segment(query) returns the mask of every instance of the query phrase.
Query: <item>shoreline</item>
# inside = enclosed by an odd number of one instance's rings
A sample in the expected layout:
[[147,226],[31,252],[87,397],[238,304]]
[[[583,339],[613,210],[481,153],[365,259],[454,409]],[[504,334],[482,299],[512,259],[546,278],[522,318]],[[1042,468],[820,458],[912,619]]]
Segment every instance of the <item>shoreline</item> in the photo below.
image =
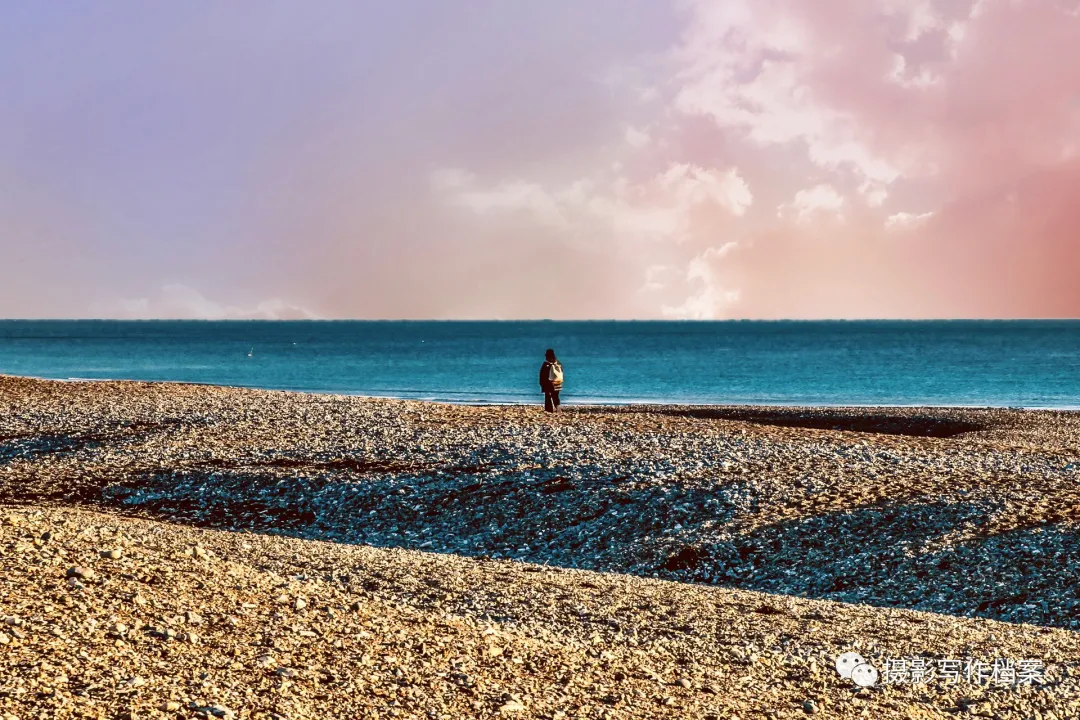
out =
[[[863,717],[946,718],[969,710],[1004,718],[1076,714],[1080,690],[1080,413],[1000,409],[723,406],[573,406],[554,416],[535,406],[473,406],[138,381],[64,382],[0,376],[0,571],[3,612],[17,624],[0,625],[0,666],[27,695],[0,693],[0,717],[30,697],[38,715],[61,716],[73,708],[124,708],[153,717],[171,701],[188,717],[289,718],[447,715],[453,717],[764,717]],[[1035,658],[1046,665],[1044,685],[1006,688],[942,683],[858,690],[831,668],[834,657],[856,648],[881,668],[894,657]],[[19,670],[44,660],[77,680],[48,686]]]
[[[688,402],[680,400],[630,399],[600,398],[595,401],[570,399],[562,404],[566,407],[608,407],[612,408],[633,407],[666,407],[756,409],[761,408],[794,410],[803,408],[813,410],[874,409],[885,410],[889,409],[994,410],[1080,412],[1080,405],[1055,405],[1051,406],[1029,405],[940,404],[781,403],[739,402]],[[542,396],[536,401],[503,401],[487,399],[463,400],[441,399],[436,396],[414,397],[403,395],[368,394],[362,391],[330,391],[290,388],[276,388],[248,385],[238,385],[178,380],[145,380],[125,378],[88,378],[72,377],[60,378],[0,373],[0,378],[21,379],[65,383],[127,383],[161,385],[186,385],[200,387],[285,393],[316,396],[349,397],[365,399],[428,403],[443,405],[471,407],[531,407],[543,404]]]

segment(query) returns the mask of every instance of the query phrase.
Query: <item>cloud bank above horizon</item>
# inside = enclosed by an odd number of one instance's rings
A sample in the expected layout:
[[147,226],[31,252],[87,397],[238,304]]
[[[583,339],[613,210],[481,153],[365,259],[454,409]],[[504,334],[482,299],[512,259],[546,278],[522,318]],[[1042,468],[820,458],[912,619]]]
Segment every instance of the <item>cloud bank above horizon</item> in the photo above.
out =
[[217,5],[5,8],[0,18],[0,167],[0,317],[396,318],[655,318],[1080,317],[1080,118],[1080,0],[712,0],[557,2],[360,3],[331,0],[317,8],[293,2]]

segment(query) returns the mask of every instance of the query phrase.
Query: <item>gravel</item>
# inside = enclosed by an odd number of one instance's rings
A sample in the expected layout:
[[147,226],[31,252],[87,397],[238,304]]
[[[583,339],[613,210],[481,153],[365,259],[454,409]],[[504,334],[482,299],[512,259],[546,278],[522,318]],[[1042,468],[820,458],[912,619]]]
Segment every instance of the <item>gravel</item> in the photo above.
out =
[[[1080,715],[1080,592],[1074,578],[1080,557],[1080,417],[1067,412],[928,408],[571,408],[556,417],[523,407],[470,407],[169,384],[64,383],[0,377],[0,616],[7,618],[0,644],[0,717],[343,717],[952,717],[959,712],[1006,719]],[[854,649],[878,665],[897,657],[1039,658],[1047,667],[1046,684],[1008,688],[944,683],[857,690],[831,668],[836,655]]]

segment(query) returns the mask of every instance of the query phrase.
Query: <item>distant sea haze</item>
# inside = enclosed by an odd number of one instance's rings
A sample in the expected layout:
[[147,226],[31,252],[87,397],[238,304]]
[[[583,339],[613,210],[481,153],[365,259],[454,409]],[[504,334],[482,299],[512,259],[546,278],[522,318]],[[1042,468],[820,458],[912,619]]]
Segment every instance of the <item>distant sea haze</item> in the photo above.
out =
[[529,322],[311,321],[281,322],[151,321],[0,321],[0,373],[60,379],[125,379],[192,382],[326,393],[340,393],[468,403],[541,403],[537,374],[546,349],[554,347],[567,372],[564,399],[567,403],[660,403],[798,405],[928,405],[1080,408],[1080,321],[935,321]]

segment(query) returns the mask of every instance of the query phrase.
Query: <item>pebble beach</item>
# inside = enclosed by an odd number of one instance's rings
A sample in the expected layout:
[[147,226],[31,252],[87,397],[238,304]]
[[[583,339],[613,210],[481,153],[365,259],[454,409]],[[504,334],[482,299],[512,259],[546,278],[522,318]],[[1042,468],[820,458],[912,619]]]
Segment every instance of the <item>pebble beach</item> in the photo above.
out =
[[[1056,720],[1080,718],[1080,414],[1061,411],[940,408],[569,407],[551,416],[538,407],[454,405],[175,384],[49,381],[0,376],[0,717],[177,718],[802,718],[994,718]],[[898,658],[1028,661],[1041,667],[1032,682],[906,677],[862,689],[836,673],[834,658],[856,651],[882,670]]]

